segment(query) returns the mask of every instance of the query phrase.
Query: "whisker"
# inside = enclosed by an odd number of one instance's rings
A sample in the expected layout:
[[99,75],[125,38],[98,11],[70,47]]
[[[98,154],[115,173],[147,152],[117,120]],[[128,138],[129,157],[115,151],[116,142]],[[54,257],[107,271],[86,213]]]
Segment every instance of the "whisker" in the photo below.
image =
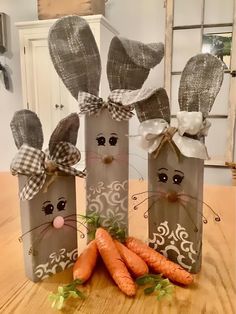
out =
[[188,194],[180,194],[178,195],[182,196],[180,195],[190,197],[192,199],[196,200],[198,202],[203,204],[209,208],[216,217],[215,218],[214,217],[215,221],[220,222],[221,220],[220,216],[216,213],[212,207],[202,200],[199,199],[195,197]]
[[29,233],[39,228],[44,225],[52,224],[52,222],[47,222],[45,223],[44,223],[36,227],[35,227],[24,233],[18,238],[18,241],[21,243],[23,241],[23,237]]
[[86,160],[88,165],[90,162],[90,164],[95,161],[102,162],[102,157],[88,157]]
[[186,207],[183,203],[179,202],[179,203],[185,211],[185,212],[188,216],[188,217],[192,223],[194,227],[194,232],[198,232],[199,231],[191,216]]
[[140,177],[139,176],[139,181],[144,181],[144,178],[141,172],[134,166],[129,163],[128,162],[129,167],[130,167],[136,171]]
[[68,226],[68,227],[72,228],[81,234],[80,237],[81,238],[85,238],[85,234],[80,230],[73,226],[68,224],[64,224],[64,226]]
[[144,213],[144,215],[143,215],[145,219],[148,218],[149,212],[152,207],[157,201],[153,201],[152,203]]
[[48,226],[41,231],[40,232],[39,237],[36,238],[32,243],[28,252],[28,255],[32,255],[31,254],[34,256],[37,255],[33,248],[36,242],[37,244],[37,242],[40,243],[42,241],[47,232],[50,227],[53,227],[50,225]]
[[[69,218],[73,216],[75,216],[80,217],[83,221],[85,217],[85,216],[81,214],[71,214],[63,217],[64,218]],[[82,224],[82,222],[78,221],[79,222]],[[86,227],[85,224],[84,226]]]
[[165,192],[158,191],[154,191],[149,190],[145,191],[133,194],[131,197],[132,200],[137,200],[137,196],[147,193],[153,193],[161,195],[161,194],[164,195],[165,195]]
[[145,202],[147,200],[151,199],[152,197],[156,197],[156,195],[150,195],[152,196],[148,196],[148,197],[144,199],[139,203],[132,208],[135,210],[137,210],[139,206]]
[[117,154],[114,156],[121,156],[119,155],[123,156],[128,155],[132,155],[140,158],[144,160],[148,160],[148,158],[146,158],[134,153],[130,153],[126,154]]
[[[141,172],[134,166],[127,162],[127,163],[129,166],[130,167],[135,170],[140,177],[139,176],[139,181],[144,181],[144,178]],[[126,162],[126,160],[118,159],[114,159],[114,161],[119,162],[119,161],[124,162]]]
[[83,226],[87,231],[88,229],[88,227],[86,226],[81,222],[75,219],[65,219],[66,222],[76,222]]

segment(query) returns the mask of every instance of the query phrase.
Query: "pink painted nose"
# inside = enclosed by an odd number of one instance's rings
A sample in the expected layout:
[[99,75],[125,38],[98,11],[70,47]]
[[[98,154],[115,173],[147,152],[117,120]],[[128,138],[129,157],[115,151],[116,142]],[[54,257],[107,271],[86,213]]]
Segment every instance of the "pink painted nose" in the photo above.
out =
[[53,227],[57,229],[59,229],[63,227],[64,223],[64,218],[62,216],[58,216],[54,218],[53,223]]

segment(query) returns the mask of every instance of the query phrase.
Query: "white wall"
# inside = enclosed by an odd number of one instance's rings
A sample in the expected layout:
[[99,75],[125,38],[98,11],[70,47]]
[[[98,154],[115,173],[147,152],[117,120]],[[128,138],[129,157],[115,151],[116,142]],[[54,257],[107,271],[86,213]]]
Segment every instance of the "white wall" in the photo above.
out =
[[19,47],[18,32],[14,24],[15,22],[36,19],[37,15],[37,11],[36,0],[0,0],[0,12],[3,12],[7,14],[7,28],[8,52],[3,55],[0,55],[0,61],[5,67],[6,65],[10,74],[11,82],[11,91],[6,91],[1,79],[0,81],[0,153],[0,171],[8,171],[10,162],[16,151],[9,124],[14,112],[22,108],[22,98],[21,87],[20,70]]

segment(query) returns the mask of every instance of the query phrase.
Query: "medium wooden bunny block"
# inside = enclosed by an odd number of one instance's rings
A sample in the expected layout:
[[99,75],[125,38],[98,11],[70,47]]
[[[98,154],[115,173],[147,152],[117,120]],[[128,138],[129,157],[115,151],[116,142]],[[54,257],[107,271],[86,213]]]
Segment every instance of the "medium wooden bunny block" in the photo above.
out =
[[86,21],[78,16],[68,16],[57,21],[50,30],[49,39],[49,49],[53,63],[57,72],[73,96],[78,102],[81,114],[85,114],[85,141],[87,178],[86,182],[87,204],[87,214],[95,213],[99,215],[103,226],[114,225],[128,229],[128,182],[129,166],[128,162],[129,150],[128,142],[129,126],[129,120],[132,116],[133,106],[124,106],[122,100],[124,95],[129,94],[131,90],[136,90],[141,88],[149,73],[150,69],[160,62],[163,56],[163,44],[146,44],[114,36],[110,44],[107,65],[107,75],[111,92],[106,101],[98,96],[101,76],[101,64],[99,51],[91,30]]
[[[80,154],[75,146],[79,124],[79,118],[77,114],[72,114],[59,122],[50,139],[48,152],[42,152],[43,136],[41,124],[36,114],[28,110],[21,110],[16,112],[11,122],[11,127],[16,145],[19,150],[12,162],[11,167],[11,171],[13,175],[18,175],[20,196],[20,209],[22,234],[19,240],[23,243],[25,270],[27,277],[31,280],[35,282],[61,271],[70,266],[76,261],[77,255],[77,226],[75,182],[75,174],[82,177],[85,175],[71,166],[75,164],[80,160]],[[83,236],[87,229],[82,225],[80,233]]]
[[[154,248],[192,273],[198,272],[201,266],[202,244],[202,222],[207,223],[207,220],[203,214],[203,187],[204,159],[208,159],[207,150],[204,143],[204,139],[211,124],[206,118],[220,89],[223,78],[223,66],[220,60],[209,54],[200,54],[191,58],[184,68],[181,78],[179,92],[179,103],[181,111],[177,113],[177,127],[170,126],[170,109],[168,97],[164,89],[160,89],[146,93],[146,99],[138,100],[135,105],[138,117],[141,123],[139,129],[139,144],[149,153],[148,164],[148,190],[145,195],[148,201],[148,208],[144,215],[148,218],[149,232],[149,245]],[[216,221],[220,221],[220,217],[206,203],[206,211],[210,211]],[[142,194],[132,195],[137,202],[134,209],[138,209]]]

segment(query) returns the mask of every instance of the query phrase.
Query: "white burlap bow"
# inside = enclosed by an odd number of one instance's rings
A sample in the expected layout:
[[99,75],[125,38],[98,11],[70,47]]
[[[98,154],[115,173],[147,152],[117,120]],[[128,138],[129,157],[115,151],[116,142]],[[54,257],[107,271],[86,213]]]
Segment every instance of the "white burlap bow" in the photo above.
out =
[[[209,120],[203,120],[202,112],[192,112],[182,111],[177,113],[177,119],[178,125],[176,128],[169,125],[165,120],[161,119],[153,119],[147,120],[141,123],[139,127],[139,132],[138,139],[140,146],[144,149],[149,153],[154,153],[157,158],[158,153],[165,142],[169,142],[173,149],[175,149],[175,145],[184,156],[202,159],[209,159],[206,147],[199,139],[203,136],[207,135],[210,124]],[[185,135],[186,133],[192,136],[197,136],[196,139],[189,137]]]

